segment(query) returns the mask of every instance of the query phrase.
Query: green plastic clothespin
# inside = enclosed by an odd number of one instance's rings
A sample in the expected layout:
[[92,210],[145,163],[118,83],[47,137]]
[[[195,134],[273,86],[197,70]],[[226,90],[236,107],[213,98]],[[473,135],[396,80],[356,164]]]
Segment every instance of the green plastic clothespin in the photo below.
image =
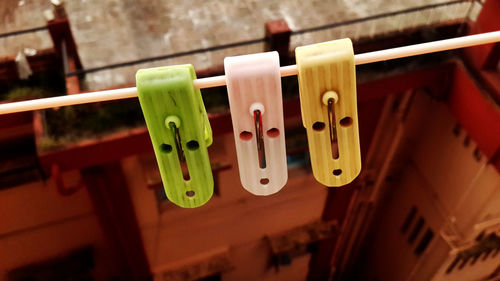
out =
[[[193,81],[197,78],[192,64],[138,70],[136,77],[136,83],[140,103],[150,135],[154,149],[166,195],[170,201],[182,207],[191,208],[203,205],[212,197],[214,183],[207,148],[212,142],[212,133],[201,95],[200,91],[194,88]],[[187,164],[190,179],[184,179],[182,172],[181,163],[184,157]]]

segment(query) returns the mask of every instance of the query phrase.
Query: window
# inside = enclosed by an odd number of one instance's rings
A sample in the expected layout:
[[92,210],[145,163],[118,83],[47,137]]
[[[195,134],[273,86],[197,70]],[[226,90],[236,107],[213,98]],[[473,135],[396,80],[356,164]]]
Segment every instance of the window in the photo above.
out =
[[405,234],[408,230],[416,215],[417,211],[416,207],[414,206],[412,206],[400,230],[402,234]]
[[408,239],[408,241],[411,245],[413,243],[418,236],[418,235],[422,229],[422,228],[424,225],[424,219],[421,217],[419,217],[419,218]]
[[419,255],[424,252],[432,240],[434,235],[433,231],[429,228],[428,228],[426,232],[420,241],[417,247],[415,248],[414,253],[417,255]]

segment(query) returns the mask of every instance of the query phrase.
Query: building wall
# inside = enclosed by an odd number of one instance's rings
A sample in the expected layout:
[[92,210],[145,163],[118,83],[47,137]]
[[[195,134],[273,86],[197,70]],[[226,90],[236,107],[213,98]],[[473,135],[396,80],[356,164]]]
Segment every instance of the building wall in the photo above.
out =
[[[73,251],[86,246],[92,246],[94,250],[95,267],[93,273],[97,280],[107,280],[116,274],[116,268],[111,251],[105,239],[86,189],[81,189],[70,196],[63,196],[59,194],[53,181],[35,182],[12,188],[0,190],[0,280],[7,280],[7,273],[14,269],[31,264],[37,264],[69,254]],[[63,179],[68,186],[75,184],[79,181],[79,174],[75,172],[63,174]]]
[[[459,253],[476,245],[475,238],[482,232],[489,234],[500,230],[500,177],[494,167],[490,165],[464,130],[457,124],[444,104],[418,93],[414,98],[406,120],[406,125],[412,125],[405,132],[404,145],[399,153],[407,153],[409,159],[402,162],[396,179],[387,190],[386,199],[381,204],[385,205],[379,212],[375,231],[369,241],[366,251],[367,270],[361,274],[363,280],[377,280],[381,281],[402,280],[481,280],[492,273],[500,263],[500,255],[493,256],[491,252],[487,258],[485,252],[474,262],[470,259],[461,261],[452,273],[446,273],[447,269]],[[475,266],[481,264],[485,266]]]
[[208,148],[212,161],[222,161],[232,166],[219,174],[219,195],[214,195],[208,203],[200,208],[184,209],[172,205],[165,208],[158,201],[153,190],[147,188],[149,169],[157,169],[153,166],[141,165],[140,157],[136,156],[125,159],[123,166],[130,188],[141,231],[144,244],[152,272],[158,275],[173,263],[180,265],[192,263],[196,256],[227,247],[234,270],[222,275],[223,280],[274,280],[283,275],[293,276],[293,280],[305,280],[308,269],[309,254],[294,261],[287,267],[281,267],[279,271],[271,267],[270,249],[264,238],[267,235],[277,234],[320,219],[328,189],[316,182],[310,173],[300,168],[290,170],[288,183],[279,193],[269,196],[254,196],[242,188],[239,177],[233,135],[227,134],[215,138],[213,147]]

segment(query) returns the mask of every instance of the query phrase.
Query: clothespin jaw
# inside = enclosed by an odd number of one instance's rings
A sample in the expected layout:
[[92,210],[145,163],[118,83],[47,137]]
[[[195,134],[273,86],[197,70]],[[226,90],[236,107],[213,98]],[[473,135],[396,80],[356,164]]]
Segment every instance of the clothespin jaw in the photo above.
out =
[[[137,89],[140,103],[150,135],[166,195],[168,199],[179,206],[189,208],[201,206],[212,197],[214,183],[207,148],[212,142],[212,133],[201,95],[200,91],[194,88],[193,81],[197,78],[192,65],[180,65],[139,70],[136,75]],[[183,175],[181,164],[185,160],[188,170],[188,175]]]
[[351,39],[342,39],[333,41],[305,46],[296,48],[296,59],[297,63],[301,106],[303,124],[307,132],[313,174],[318,181],[327,186],[340,186],[350,183],[359,173],[361,169],[361,159],[359,141],[356,94],[356,88],[354,56]]
[[241,182],[244,188],[255,195],[268,195],[278,192],[285,184],[288,178],[287,169],[283,114],[281,83],[279,56],[277,52],[269,52],[225,58],[224,63],[231,114]]

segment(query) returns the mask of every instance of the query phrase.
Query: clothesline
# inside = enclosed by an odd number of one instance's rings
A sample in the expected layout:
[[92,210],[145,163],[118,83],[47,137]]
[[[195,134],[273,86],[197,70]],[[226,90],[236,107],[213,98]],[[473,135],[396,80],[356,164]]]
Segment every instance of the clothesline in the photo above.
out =
[[[500,31],[478,34],[419,44],[359,54],[354,56],[355,64],[359,65],[430,53],[462,48],[491,43],[500,42]],[[136,87],[77,94],[38,99],[4,104],[0,104],[0,114],[4,114],[52,108],[73,105],[122,99],[137,97],[137,91]],[[198,79],[194,80],[194,86],[198,89],[208,88],[222,86],[226,85],[226,79],[224,75]],[[280,67],[281,77],[297,75],[298,71],[296,65]]]

